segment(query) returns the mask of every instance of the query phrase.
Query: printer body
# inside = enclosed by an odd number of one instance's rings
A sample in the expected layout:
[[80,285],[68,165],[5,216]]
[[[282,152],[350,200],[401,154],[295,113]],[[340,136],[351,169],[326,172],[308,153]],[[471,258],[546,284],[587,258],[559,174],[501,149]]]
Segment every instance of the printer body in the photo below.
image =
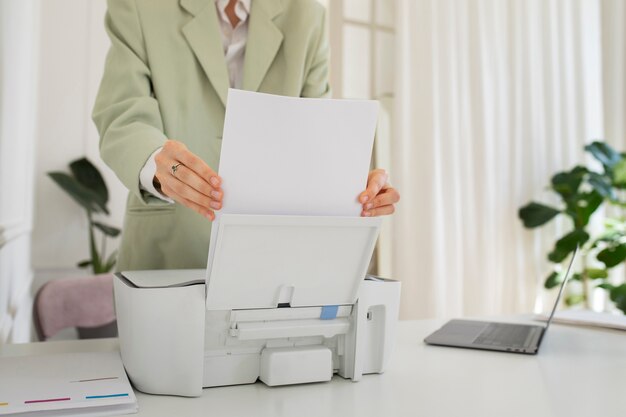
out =
[[117,273],[113,282],[122,361],[135,388],[147,393],[186,396],[200,396],[203,388],[253,383],[259,380],[270,386],[329,381],[334,373],[357,382],[364,374],[383,373],[393,348],[400,296],[400,282],[365,277],[382,220],[375,218],[245,215],[223,215],[216,226],[214,243],[210,250],[207,270],[132,271]]

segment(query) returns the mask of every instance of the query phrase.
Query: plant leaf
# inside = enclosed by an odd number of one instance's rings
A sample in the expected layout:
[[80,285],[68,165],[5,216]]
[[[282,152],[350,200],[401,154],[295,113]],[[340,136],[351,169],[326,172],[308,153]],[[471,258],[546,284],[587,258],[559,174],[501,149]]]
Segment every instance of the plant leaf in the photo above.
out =
[[596,286],[598,288],[602,288],[610,291],[610,290],[615,287],[611,284],[609,283],[604,282],[606,283],[602,283]]
[[620,245],[608,247],[597,254],[597,259],[605,264],[607,268],[613,267],[623,262],[626,258],[626,244],[618,244]]
[[586,297],[582,294],[571,294],[566,297],[564,301],[567,306],[571,306],[576,305],[584,301]]
[[86,158],[80,158],[70,163],[69,167],[74,176],[80,184],[88,189],[93,191],[98,198],[98,202],[102,207],[106,207],[109,197],[108,189],[104,180],[98,169]]
[[113,237],[117,237],[120,233],[120,229],[97,222],[93,221],[95,222],[92,222],[93,226],[94,226],[107,236]]
[[591,279],[603,279],[608,277],[608,272],[606,269],[592,268],[587,268],[586,270],[587,276]]
[[588,171],[585,167],[577,166],[570,171],[557,173],[551,178],[552,188],[565,199],[578,192],[578,189]]
[[576,228],[582,228],[587,225],[591,216],[604,201],[603,197],[596,191],[594,190],[584,193],[576,194],[567,200],[567,208],[566,212],[572,219]]
[[560,213],[560,211],[548,206],[535,202],[531,202],[519,210],[518,214],[523,223],[526,228],[534,228],[543,225]]
[[544,283],[544,287],[547,289],[550,289],[555,287],[561,284],[563,279],[562,275],[555,271],[554,271],[547,277]]
[[623,187],[626,186],[626,159],[622,159],[621,161],[616,164],[613,168],[613,176],[612,178],[615,185]]
[[[96,212],[100,212],[102,208],[96,203],[97,197],[93,192],[82,185],[74,178],[62,172],[52,172],[47,174],[53,181],[69,194],[71,198],[88,211]],[[105,211],[105,213],[109,213]]]
[[626,314],[626,283],[613,287],[610,291],[610,297],[613,302],[615,302],[616,306]]
[[111,253],[103,267],[104,271],[102,272],[109,272],[112,270],[116,263],[117,255],[117,251],[115,251]]
[[622,160],[622,156],[610,146],[604,142],[599,141],[595,141],[585,147],[585,150],[589,152],[605,167],[605,171],[611,171],[614,166]]
[[581,246],[588,241],[590,235],[581,229],[575,229],[561,238],[557,241],[553,250],[548,256],[548,258],[551,262],[558,263],[562,262],[570,253],[574,251],[577,246]]
[[100,255],[96,246],[93,225],[90,218],[89,237],[89,243],[90,251],[92,266],[92,270],[94,274],[102,273],[102,263]]
[[90,266],[92,262],[90,261],[92,260],[84,260],[78,263],[77,262],[77,267],[82,268],[86,268]]
[[590,171],[588,181],[595,191],[603,197],[612,200],[616,200],[616,195],[610,179],[603,175]]

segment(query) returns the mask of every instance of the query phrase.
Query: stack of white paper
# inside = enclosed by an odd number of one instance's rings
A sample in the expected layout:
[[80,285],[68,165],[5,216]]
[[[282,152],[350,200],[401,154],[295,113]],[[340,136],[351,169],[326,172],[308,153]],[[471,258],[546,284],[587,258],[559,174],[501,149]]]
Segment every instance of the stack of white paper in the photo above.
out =
[[137,401],[128,380],[122,364],[119,352],[101,352],[99,353],[80,353],[0,358],[0,415],[37,416],[75,416],[79,415],[92,416],[121,415],[138,412]]

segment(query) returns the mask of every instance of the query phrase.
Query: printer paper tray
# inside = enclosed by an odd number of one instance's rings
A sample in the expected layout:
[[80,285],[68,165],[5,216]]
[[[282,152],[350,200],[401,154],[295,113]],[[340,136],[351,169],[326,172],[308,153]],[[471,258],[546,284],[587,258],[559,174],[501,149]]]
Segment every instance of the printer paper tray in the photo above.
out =
[[303,320],[284,320],[268,322],[256,322],[238,323],[236,329],[231,329],[231,336],[238,337],[239,340],[252,340],[278,338],[300,337],[313,336],[321,336],[329,338],[339,334],[344,334],[348,332],[350,325],[349,319],[345,318],[339,318],[332,320],[313,319]]
[[[239,310],[232,310],[230,320],[237,323],[246,322],[256,322],[282,320],[309,319],[317,319],[321,317],[323,309],[322,307],[296,307],[292,308],[259,309]],[[336,317],[338,318],[349,317],[352,311],[353,305],[342,305],[338,307]]]

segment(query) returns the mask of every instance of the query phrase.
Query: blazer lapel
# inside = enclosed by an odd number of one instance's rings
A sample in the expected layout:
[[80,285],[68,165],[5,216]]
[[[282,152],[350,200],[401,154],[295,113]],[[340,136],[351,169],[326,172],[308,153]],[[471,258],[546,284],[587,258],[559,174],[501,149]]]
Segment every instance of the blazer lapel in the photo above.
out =
[[216,8],[213,0],[180,0],[181,6],[195,17],[183,27],[182,32],[211,83],[223,104],[226,105],[227,92],[229,87],[229,82],[228,71],[226,66],[222,42],[222,38],[218,24],[218,18]]
[[272,20],[282,12],[282,6],[280,1],[276,0],[252,0],[249,18],[248,37],[245,54],[243,76],[243,90],[257,91],[270,66],[274,59],[283,39],[283,34]]

